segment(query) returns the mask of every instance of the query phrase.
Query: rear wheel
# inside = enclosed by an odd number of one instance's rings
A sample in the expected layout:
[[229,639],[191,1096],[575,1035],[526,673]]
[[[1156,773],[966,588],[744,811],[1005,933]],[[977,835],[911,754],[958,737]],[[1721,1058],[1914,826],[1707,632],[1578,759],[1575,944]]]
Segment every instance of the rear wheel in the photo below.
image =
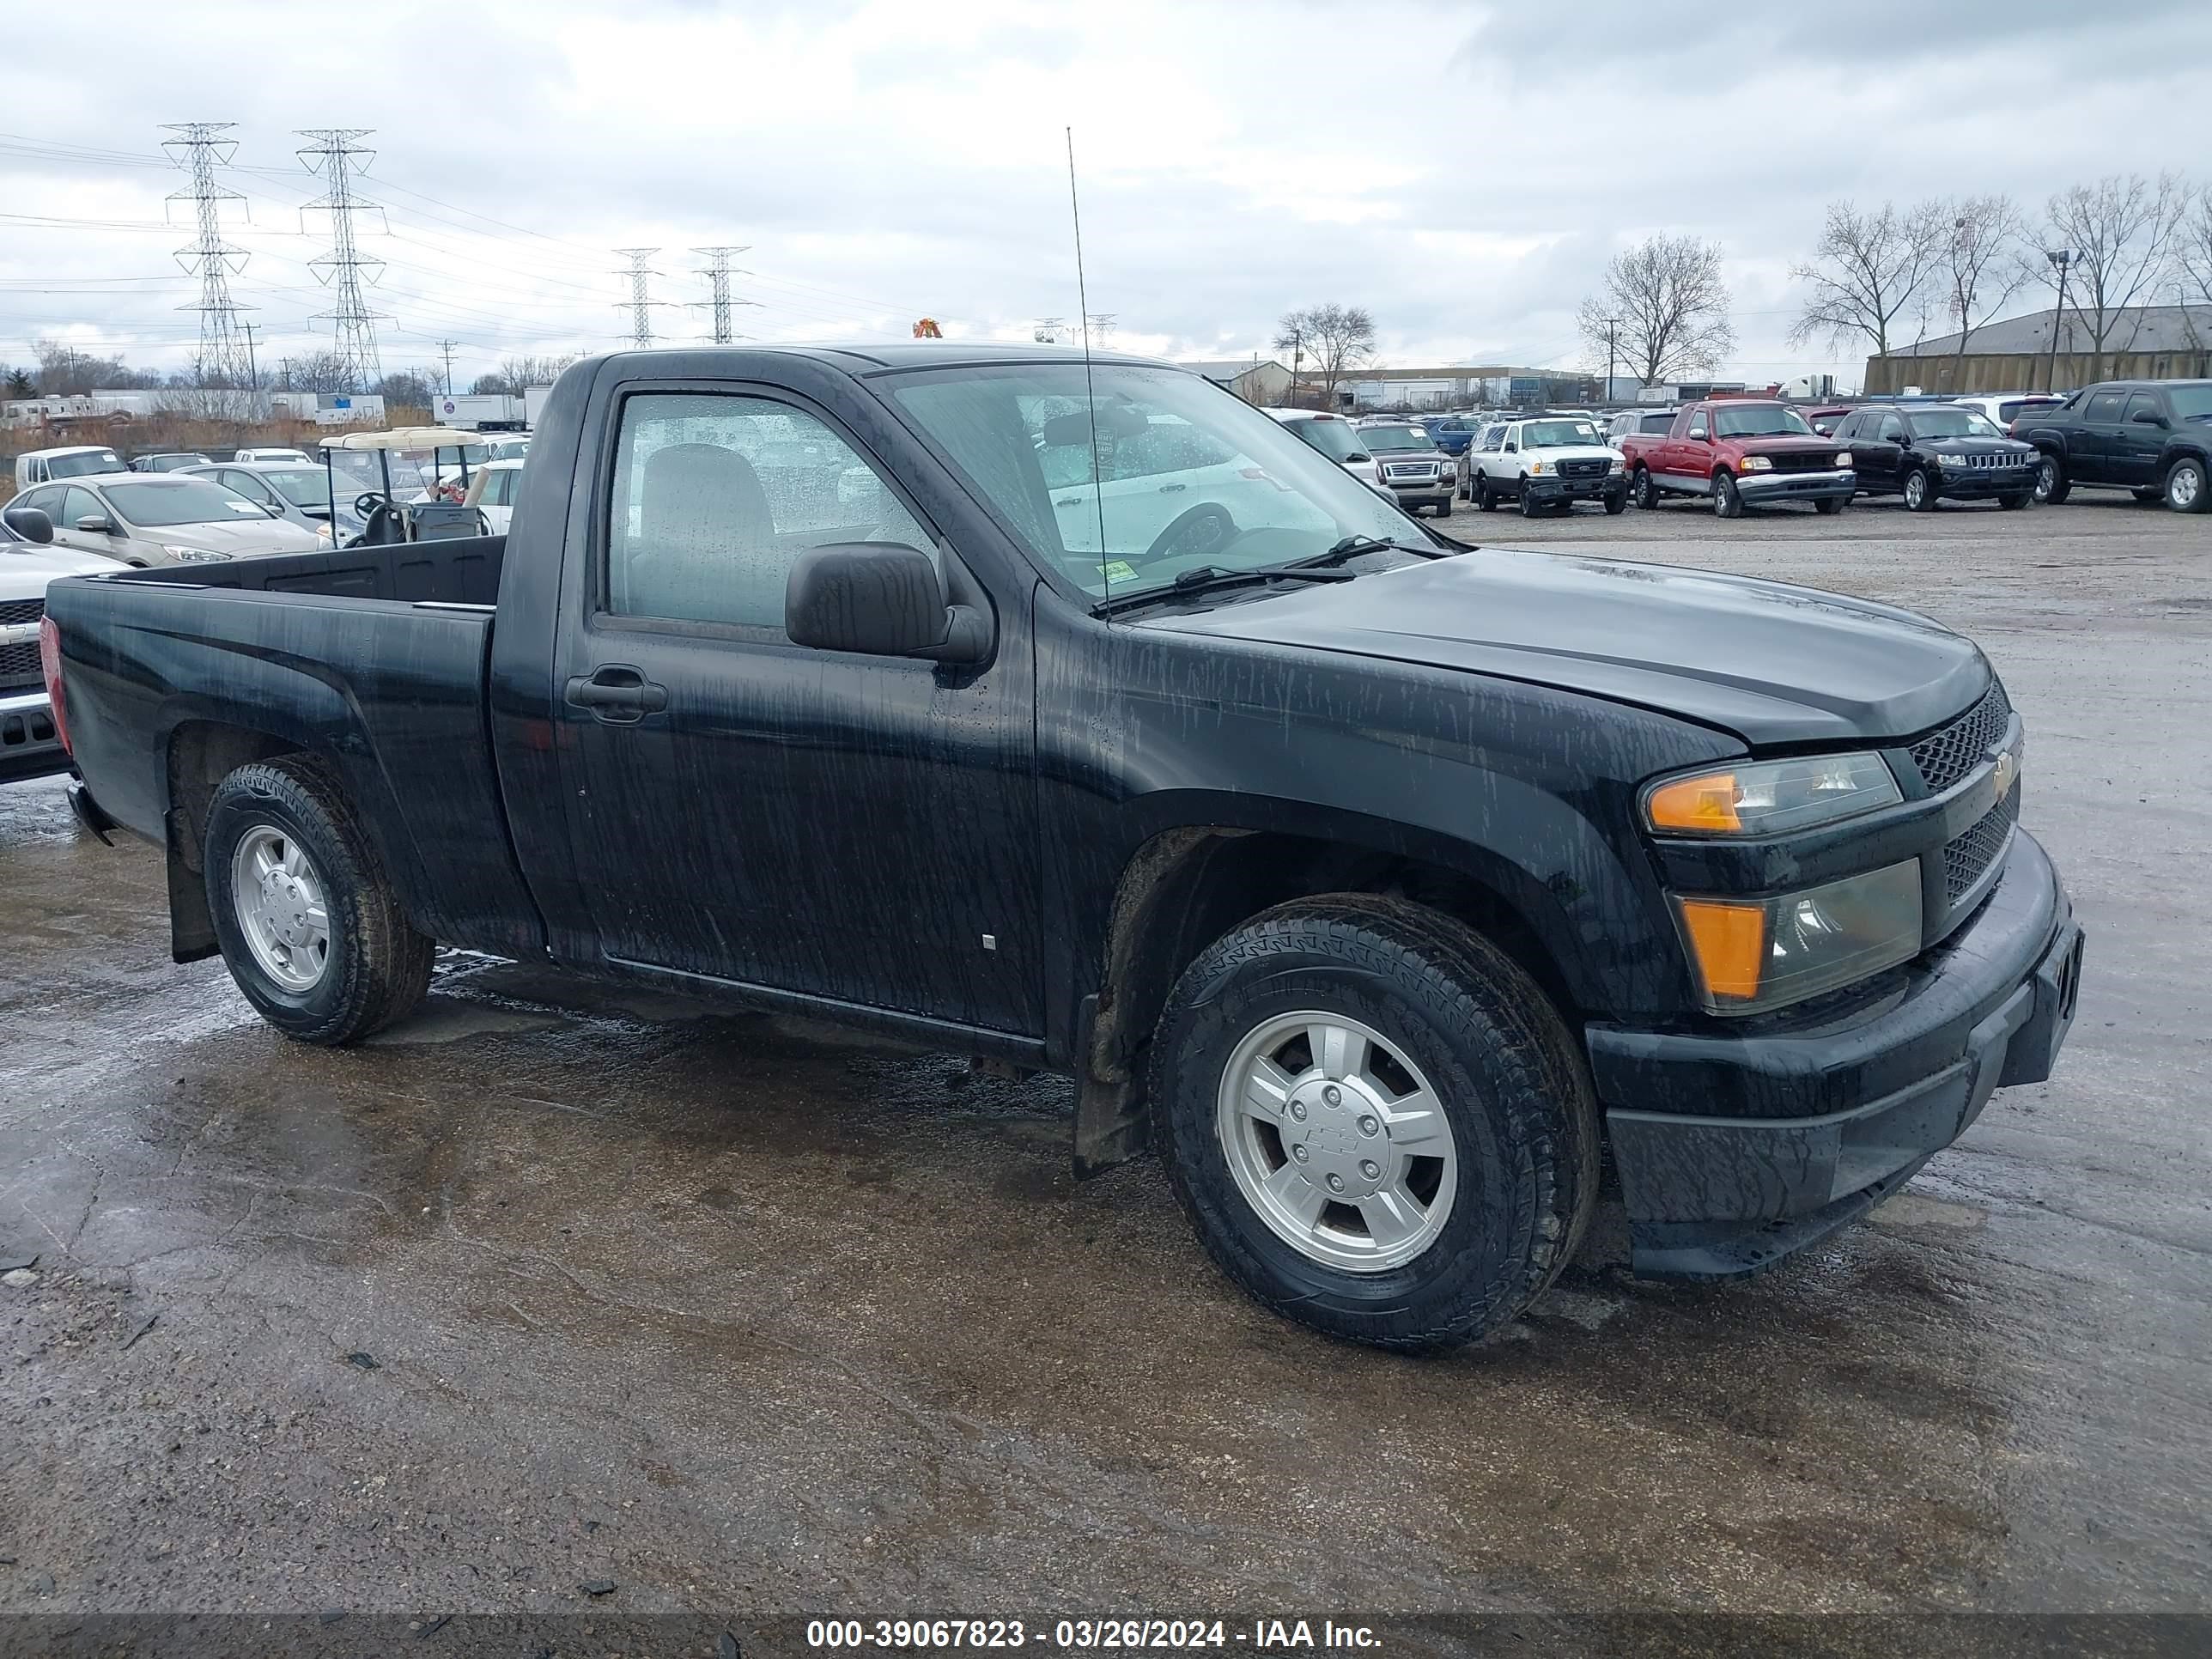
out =
[[2175,512],[2202,513],[2212,507],[2212,495],[2208,495],[2205,464],[2197,459],[2185,457],[2176,461],[2167,473],[2164,491],[2166,505]]
[[1179,978],[1155,1034],[1150,1094],[1171,1182],[1200,1237],[1225,1272],[1267,1307],[1333,1335],[1399,1349],[1443,1347],[1482,1337],[1517,1316],[1571,1257],[1594,1200],[1598,1171],[1595,1108],[1572,1042],[1553,1006],[1518,965],[1457,921],[1402,901],[1344,894],[1293,902],[1255,918],[1209,947]]
[[1939,492],[1925,470],[1917,468],[1907,472],[1903,479],[1902,492],[1904,504],[1909,511],[1923,512],[1933,510],[1937,503]]
[[1743,509],[1741,495],[1732,474],[1724,471],[1715,473],[1712,482],[1712,501],[1715,516],[1723,519],[1735,519],[1741,516]]
[[1484,512],[1492,512],[1497,505],[1497,499],[1486,475],[1477,475],[1474,482],[1474,500],[1478,509]]
[[1639,465],[1636,470],[1632,484],[1632,490],[1635,501],[1639,509],[1647,510],[1656,509],[1660,503],[1658,492],[1648,468]]
[[2070,492],[2070,484],[2066,477],[2063,465],[2055,456],[2045,455],[2039,464],[2032,493],[2038,501],[2056,504],[2063,503]]
[[203,838],[207,896],[224,960],[240,991],[270,1024],[297,1040],[327,1046],[341,1045],[372,1033],[412,1011],[427,991],[434,947],[412,927],[335,776],[324,763],[302,755],[238,768],[217,785]]

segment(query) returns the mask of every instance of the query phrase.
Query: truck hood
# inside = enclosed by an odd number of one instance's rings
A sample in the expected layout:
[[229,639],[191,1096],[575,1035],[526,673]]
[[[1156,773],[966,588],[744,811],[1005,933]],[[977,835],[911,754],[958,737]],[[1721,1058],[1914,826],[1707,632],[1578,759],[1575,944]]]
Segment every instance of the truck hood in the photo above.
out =
[[60,576],[113,573],[118,567],[114,559],[48,544],[0,542],[0,603],[42,597],[48,582]]
[[1746,453],[1772,455],[1787,453],[1832,453],[1840,447],[1833,439],[1796,434],[1773,434],[1741,437],[1727,436],[1717,441],[1720,445],[1736,448]]
[[1753,746],[1890,741],[1930,730],[1976,701],[1991,674],[1978,647],[1929,619],[1902,610],[1812,589],[1668,567],[1582,559],[1511,549],[1480,549],[1444,559],[1388,569],[1344,584],[1316,585],[1195,612],[1146,618],[1153,628],[1474,672],[1640,706],[1733,733]]
[[1511,459],[1524,463],[1537,459],[1553,463],[1562,460],[1601,460],[1608,462],[1623,459],[1622,452],[1609,446],[1574,445],[1547,447],[1523,451]]

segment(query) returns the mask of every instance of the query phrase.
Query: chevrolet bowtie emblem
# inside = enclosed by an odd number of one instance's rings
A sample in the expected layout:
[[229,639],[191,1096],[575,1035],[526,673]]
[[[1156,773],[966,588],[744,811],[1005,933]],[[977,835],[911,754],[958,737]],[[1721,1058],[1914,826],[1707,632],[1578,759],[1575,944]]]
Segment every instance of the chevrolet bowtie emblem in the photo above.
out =
[[0,627],[0,646],[15,645],[37,641],[40,633],[40,625],[35,623]]
[[2017,777],[2019,767],[2018,759],[2013,752],[2007,750],[1996,756],[1995,765],[1996,791],[1996,799],[2002,800],[2008,793]]

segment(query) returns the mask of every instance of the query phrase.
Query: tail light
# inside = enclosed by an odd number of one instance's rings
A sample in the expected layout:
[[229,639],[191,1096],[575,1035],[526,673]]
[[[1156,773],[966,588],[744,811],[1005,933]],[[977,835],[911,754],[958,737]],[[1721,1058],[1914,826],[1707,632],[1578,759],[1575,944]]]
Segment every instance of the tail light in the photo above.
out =
[[40,653],[43,676],[49,700],[53,728],[65,752],[72,753],[68,733],[58,629],[51,614],[42,617],[40,627]]

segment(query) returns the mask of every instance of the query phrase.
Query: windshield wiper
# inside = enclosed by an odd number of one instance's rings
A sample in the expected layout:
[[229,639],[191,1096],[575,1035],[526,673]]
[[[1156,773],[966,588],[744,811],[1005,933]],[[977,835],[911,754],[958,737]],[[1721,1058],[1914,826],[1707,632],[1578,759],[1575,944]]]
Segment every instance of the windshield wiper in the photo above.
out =
[[1151,586],[1124,594],[1113,594],[1092,608],[1093,616],[1104,616],[1136,605],[1175,599],[1233,586],[1285,580],[1328,583],[1356,580],[1355,572],[1279,566],[1235,570],[1208,565],[1182,572],[1168,585]]
[[1407,552],[1425,558],[1439,558],[1449,556],[1443,550],[1365,535],[1357,534],[1344,537],[1324,553],[1293,562],[1287,569],[1312,571],[1341,564],[1356,556],[1376,551],[1394,550]]

